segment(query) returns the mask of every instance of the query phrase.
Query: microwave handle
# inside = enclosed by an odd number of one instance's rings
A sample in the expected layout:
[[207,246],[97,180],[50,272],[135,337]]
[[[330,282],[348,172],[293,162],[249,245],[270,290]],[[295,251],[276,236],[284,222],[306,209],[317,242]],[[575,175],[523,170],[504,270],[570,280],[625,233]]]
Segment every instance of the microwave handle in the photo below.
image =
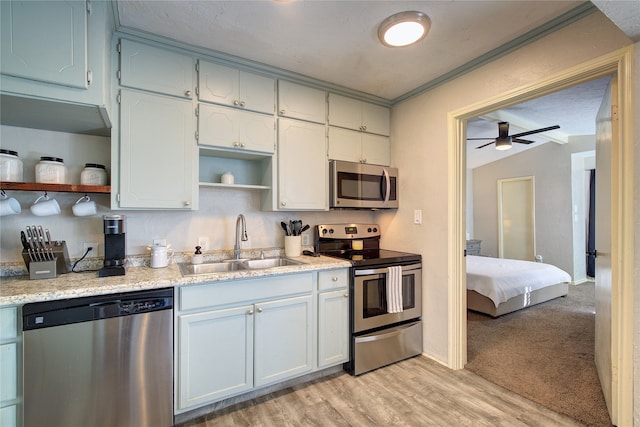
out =
[[390,177],[389,173],[387,169],[383,168],[383,173],[385,178],[386,186],[386,193],[384,196],[384,204],[388,203],[390,195],[391,190],[390,185]]

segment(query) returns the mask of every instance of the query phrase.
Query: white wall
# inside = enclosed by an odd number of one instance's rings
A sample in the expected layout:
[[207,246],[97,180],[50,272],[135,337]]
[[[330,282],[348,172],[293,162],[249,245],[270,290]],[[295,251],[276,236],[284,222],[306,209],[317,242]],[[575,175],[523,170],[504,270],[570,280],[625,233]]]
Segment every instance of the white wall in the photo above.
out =
[[554,265],[564,270],[574,277],[573,247],[572,184],[571,153],[590,151],[595,150],[595,136],[590,136],[570,137],[568,144],[547,143],[523,152],[474,169],[474,220],[475,238],[482,240],[482,255],[498,257],[498,235],[497,188],[496,183],[498,179],[533,176],[535,180],[535,225],[536,255],[542,255],[545,263]]
[[[200,236],[209,236],[211,250],[232,250],[235,238],[235,224],[237,215],[241,213],[246,216],[250,248],[272,248],[285,246],[280,222],[298,218],[311,225],[322,223],[353,222],[372,222],[375,215],[370,211],[291,212],[264,212],[260,210],[260,191],[227,189],[200,188],[200,210],[183,212],[165,211],[110,211],[108,195],[90,195],[99,205],[98,215],[90,217],[74,217],[71,211],[71,205],[84,194],[66,193],[50,193],[60,204],[63,212],[58,216],[38,217],[31,214],[29,206],[42,192],[7,191],[8,195],[17,199],[22,207],[22,214],[0,217],[0,262],[22,261],[19,234],[27,225],[40,225],[51,230],[52,238],[67,241],[71,259],[82,256],[83,242],[99,242],[99,255],[103,255],[103,214],[123,214],[127,216],[126,250],[128,255],[147,254],[146,246],[152,244],[154,238],[166,239],[176,251],[192,252]],[[86,162],[109,164],[110,143],[108,138],[4,126],[0,126],[1,147],[16,150],[24,163],[25,181],[34,182],[34,167],[41,155],[51,155],[63,158],[70,171],[72,183],[79,184],[79,174]]]
[[[450,213],[447,195],[449,159],[447,113],[489,99],[497,95],[540,80],[548,76],[630,44],[630,40],[601,13],[594,13],[577,22],[511,53],[489,64],[395,106],[392,111],[392,161],[402,172],[400,208],[395,214],[387,213],[380,214],[382,228],[386,231],[382,244],[421,253],[423,257],[423,281],[424,353],[444,363],[449,363],[448,321],[449,317],[448,264],[447,248],[449,244],[448,227]],[[423,209],[423,225],[413,225],[411,221],[413,209]]]

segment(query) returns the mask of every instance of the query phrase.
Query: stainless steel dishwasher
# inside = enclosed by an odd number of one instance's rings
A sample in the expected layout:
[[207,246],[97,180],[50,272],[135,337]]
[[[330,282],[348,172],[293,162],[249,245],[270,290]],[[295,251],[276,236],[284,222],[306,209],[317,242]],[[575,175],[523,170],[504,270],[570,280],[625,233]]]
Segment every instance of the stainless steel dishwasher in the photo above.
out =
[[173,425],[173,363],[172,359],[173,337],[173,289],[151,290],[28,304],[23,307],[24,373],[24,427],[52,426],[137,427],[147,426],[166,427]]

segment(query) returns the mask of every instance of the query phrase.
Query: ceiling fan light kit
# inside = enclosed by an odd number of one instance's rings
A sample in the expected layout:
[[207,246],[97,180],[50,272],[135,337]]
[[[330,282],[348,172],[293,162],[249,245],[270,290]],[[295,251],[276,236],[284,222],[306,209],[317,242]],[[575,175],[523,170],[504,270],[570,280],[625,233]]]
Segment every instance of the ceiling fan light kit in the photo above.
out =
[[378,37],[382,44],[388,47],[405,47],[416,43],[425,38],[430,29],[431,21],[429,17],[422,12],[416,11],[403,11],[390,16],[381,23],[378,29]]
[[507,138],[500,137],[496,139],[495,145],[495,149],[498,150],[502,151],[507,150],[512,148],[512,142],[511,137],[505,137]]

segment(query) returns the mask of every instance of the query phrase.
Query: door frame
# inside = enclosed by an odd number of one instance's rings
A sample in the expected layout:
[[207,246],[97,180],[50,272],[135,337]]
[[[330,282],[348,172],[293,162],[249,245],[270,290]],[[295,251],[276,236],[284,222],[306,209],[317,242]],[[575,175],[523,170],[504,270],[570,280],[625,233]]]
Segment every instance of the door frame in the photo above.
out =
[[[536,254],[535,213],[535,176],[524,176],[526,177],[521,177],[498,179],[497,184],[498,222],[497,226],[498,230],[498,258],[504,258],[504,234],[503,211],[504,207],[503,184],[518,181],[526,181],[530,183],[531,193],[531,204],[532,208],[530,214],[530,218],[532,229],[533,238],[532,239],[533,247],[532,254],[534,258]],[[531,259],[528,261],[532,261],[535,259]]]
[[619,369],[615,378],[611,412],[618,425],[631,425],[633,421],[633,338],[634,223],[633,219],[634,187],[634,158],[633,83],[634,46],[630,45],[533,83],[480,102],[448,113],[448,236],[448,325],[448,366],[453,369],[463,369],[467,360],[466,289],[466,263],[464,258],[466,213],[465,209],[466,187],[466,123],[468,119],[508,107],[607,75],[618,75],[618,91],[613,95],[617,98],[618,130],[619,140],[613,142],[612,157],[612,283],[612,341],[611,356],[617,360]]

